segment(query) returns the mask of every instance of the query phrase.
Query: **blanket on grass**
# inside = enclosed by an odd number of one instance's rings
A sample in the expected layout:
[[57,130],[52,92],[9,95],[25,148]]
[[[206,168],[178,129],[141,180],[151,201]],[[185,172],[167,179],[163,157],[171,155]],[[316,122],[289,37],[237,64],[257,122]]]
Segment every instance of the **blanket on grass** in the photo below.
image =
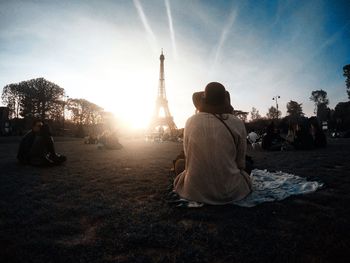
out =
[[[261,170],[255,169],[251,172],[251,176],[253,185],[253,191],[245,198],[239,201],[231,203],[243,207],[253,207],[261,203],[276,201],[279,201],[293,195],[298,195],[311,193],[316,191],[324,186],[322,182],[316,181],[308,181],[304,178],[299,176],[282,172],[270,172],[266,170]],[[182,199],[179,199],[178,206],[192,208],[201,207],[205,204]]]

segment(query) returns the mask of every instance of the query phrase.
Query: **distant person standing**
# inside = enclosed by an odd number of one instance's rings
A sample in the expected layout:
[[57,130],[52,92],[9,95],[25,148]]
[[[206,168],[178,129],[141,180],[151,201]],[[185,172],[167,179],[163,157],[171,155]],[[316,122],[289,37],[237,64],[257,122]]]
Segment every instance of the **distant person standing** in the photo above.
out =
[[40,120],[34,120],[32,124],[32,129],[24,135],[20,143],[17,158],[21,164],[28,164],[38,166],[57,165],[62,163],[66,161],[66,157],[55,152],[54,143],[50,130],[49,126]]
[[174,191],[182,198],[193,201],[216,205],[224,204],[243,199],[251,192],[251,183],[249,175],[245,170],[245,166],[246,144],[247,144],[245,127],[242,121],[232,114],[233,107],[230,105],[228,93],[223,85],[216,82],[212,82],[207,85],[204,92],[197,92],[193,94],[193,101],[196,108],[199,112],[188,119],[185,126],[184,133],[184,154],[185,160],[177,160],[175,164],[175,171],[177,175],[174,181]]

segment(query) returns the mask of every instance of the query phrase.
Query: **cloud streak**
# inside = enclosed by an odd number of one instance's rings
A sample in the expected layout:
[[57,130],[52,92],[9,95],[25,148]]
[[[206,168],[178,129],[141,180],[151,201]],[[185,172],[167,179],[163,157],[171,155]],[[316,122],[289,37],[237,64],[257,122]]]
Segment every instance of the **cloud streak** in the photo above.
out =
[[215,54],[212,68],[214,68],[216,65],[218,61],[219,57],[221,53],[221,50],[227,38],[234,23],[237,16],[237,10],[235,9],[233,9],[230,14],[226,24],[222,31],[220,39],[217,45],[215,50]]
[[134,5],[136,9],[146,32],[149,43],[150,44],[152,49],[154,53],[158,52],[158,51],[157,39],[153,31],[148,22],[148,20],[145,14],[141,4],[139,1],[140,0],[134,0]]
[[177,49],[175,37],[175,34],[173,26],[173,22],[169,0],[165,0],[165,3],[167,14],[169,25],[170,34],[171,38],[172,45],[174,58],[177,59],[178,55],[177,53]]

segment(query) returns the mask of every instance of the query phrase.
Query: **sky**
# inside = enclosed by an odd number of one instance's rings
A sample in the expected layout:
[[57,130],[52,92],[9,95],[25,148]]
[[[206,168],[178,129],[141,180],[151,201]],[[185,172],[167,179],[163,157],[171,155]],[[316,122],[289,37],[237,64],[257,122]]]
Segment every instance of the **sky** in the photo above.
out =
[[286,105],[291,99],[301,103],[306,115],[313,116],[314,104],[309,100],[312,90],[322,89],[327,91],[331,109],[340,101],[348,101],[342,67],[350,62],[350,2],[346,0],[294,0],[278,1],[274,0],[260,1],[161,0],[69,1],[15,1],[0,0],[0,87],[25,80],[42,77],[61,86],[70,98],[84,98],[101,106],[107,111],[113,112],[119,120],[137,128],[146,127],[154,111],[159,79],[159,56],[162,48],[165,56],[165,78],[166,92],[170,110],[178,127],[183,127],[187,118],[194,113],[192,93],[203,89],[207,83],[213,81],[221,82],[230,93],[233,108],[250,112],[253,106],[258,109],[261,115],[265,116],[269,107],[275,106],[274,96],[280,96],[278,102],[282,115],[286,115]]

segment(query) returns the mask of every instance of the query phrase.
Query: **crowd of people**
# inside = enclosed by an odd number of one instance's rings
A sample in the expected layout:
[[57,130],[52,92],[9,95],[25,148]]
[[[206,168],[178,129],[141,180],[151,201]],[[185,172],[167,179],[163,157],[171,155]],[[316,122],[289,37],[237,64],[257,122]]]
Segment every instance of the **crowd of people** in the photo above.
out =
[[[252,159],[246,155],[247,147],[247,142],[254,144],[260,142],[263,149],[269,150],[298,149],[298,150],[325,147],[327,143],[326,138],[319,125],[316,118],[305,119],[301,122],[291,124],[286,135],[282,136],[278,128],[272,123],[267,127],[263,137],[253,132],[248,135],[248,140],[245,126],[243,122],[233,114],[233,108],[230,102],[230,95],[223,85],[217,82],[211,82],[206,86],[204,91],[195,92],[192,98],[196,113],[188,119],[185,125],[183,137],[183,150],[174,161],[174,171],[176,176],[172,185],[171,194],[182,199],[216,205],[226,204],[243,199],[252,192],[252,183],[250,175],[252,168]],[[24,164],[43,166],[61,164],[66,161],[66,157],[56,153],[52,136],[48,125],[40,120],[35,120],[32,128],[22,139],[17,156],[19,161]],[[121,146],[113,134],[106,133],[97,140],[107,148],[120,148]]]
[[303,118],[298,121],[291,122],[286,133],[281,132],[281,129],[279,128],[272,122],[266,127],[265,131],[262,135],[258,135],[254,130],[250,132],[247,137],[248,142],[255,149],[259,148],[270,151],[291,150],[309,150],[317,148],[323,148],[327,146],[327,139],[325,134],[320,126],[318,121],[316,117],[312,117],[308,118]]

